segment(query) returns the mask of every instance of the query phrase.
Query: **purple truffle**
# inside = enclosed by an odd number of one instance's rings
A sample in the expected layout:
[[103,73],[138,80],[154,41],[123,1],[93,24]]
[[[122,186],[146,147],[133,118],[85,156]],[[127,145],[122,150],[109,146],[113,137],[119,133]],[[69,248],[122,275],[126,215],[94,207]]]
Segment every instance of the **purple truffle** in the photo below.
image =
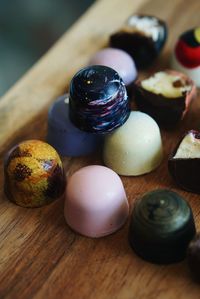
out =
[[57,99],[52,105],[49,110],[48,117],[48,125],[47,142],[53,146],[62,156],[70,156],[74,157],[87,155],[95,151],[101,145],[103,138],[102,136],[98,136],[95,134],[85,132],[80,130],[72,124],[69,118],[69,106],[68,101],[69,101],[67,93]]
[[89,62],[89,65],[104,65],[112,68],[119,73],[120,76],[124,82],[126,86],[130,85],[136,78],[137,76],[137,72],[135,64],[131,56],[123,50],[111,48],[106,48],[99,51],[93,56]]

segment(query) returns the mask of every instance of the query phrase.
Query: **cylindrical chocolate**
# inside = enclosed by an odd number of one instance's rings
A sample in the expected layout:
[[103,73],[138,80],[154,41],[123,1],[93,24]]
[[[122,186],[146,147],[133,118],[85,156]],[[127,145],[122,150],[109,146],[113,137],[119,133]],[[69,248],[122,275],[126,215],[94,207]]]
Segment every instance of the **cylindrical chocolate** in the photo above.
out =
[[137,254],[144,259],[150,262],[161,264],[167,264],[181,261],[185,257],[188,244],[195,235],[195,226],[192,211],[188,203],[180,196],[176,193],[172,191],[164,189],[158,189],[144,194],[142,198],[136,201],[134,209],[132,214],[129,232],[129,240],[132,247]]
[[144,69],[151,65],[158,56],[164,45],[166,41],[167,37],[167,27],[164,21],[161,20],[156,17],[147,15],[137,15],[137,14],[129,17],[122,28],[116,32],[111,35],[110,40],[110,46],[112,47],[121,49],[127,52],[134,60],[138,69]]
[[89,132],[103,134],[111,132],[123,124],[128,118],[130,113],[130,109],[125,85],[121,78],[116,71],[111,68],[104,66],[97,65],[87,67],[79,71],[73,78],[70,85],[69,112],[70,119],[75,126],[84,131]]
[[62,156],[69,156],[73,157],[82,156],[90,154],[96,150],[100,147],[103,140],[102,136],[95,134],[85,132],[79,129],[73,125],[69,118],[69,97],[67,93],[57,99],[52,105],[49,110],[48,117],[48,125],[47,142],[53,146]]

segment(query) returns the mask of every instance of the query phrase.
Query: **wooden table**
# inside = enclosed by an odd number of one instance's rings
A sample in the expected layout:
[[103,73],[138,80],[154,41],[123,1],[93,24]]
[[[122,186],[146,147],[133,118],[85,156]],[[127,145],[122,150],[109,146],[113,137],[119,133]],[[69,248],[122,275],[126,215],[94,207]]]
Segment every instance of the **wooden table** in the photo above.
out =
[[[58,201],[46,207],[35,209],[27,209],[16,206],[8,201],[3,194],[3,173],[2,162],[5,151],[17,142],[27,139],[45,139],[46,131],[47,110],[51,102],[59,95],[66,91],[71,77],[78,69],[85,65],[92,54],[107,43],[109,34],[118,28],[127,17],[133,12],[140,12],[156,15],[166,20],[169,25],[169,39],[164,51],[154,67],[149,71],[162,69],[168,66],[170,52],[178,34],[191,27],[199,25],[200,0],[170,0],[166,1],[160,0],[101,0],[96,2],[87,12],[55,45],[0,101],[1,178],[0,221],[0,298],[23,299],[59,299],[64,298],[81,299],[177,299],[200,298],[200,286],[192,281],[185,261],[174,265],[160,266],[148,263],[137,257],[130,248],[127,239],[128,222],[119,232],[107,237],[95,240],[83,237],[72,232],[66,224],[63,215],[63,201]],[[168,187],[181,193],[191,204],[195,217],[197,228],[199,228],[200,196],[178,190],[169,176],[167,169],[167,156],[179,138],[186,129],[199,128],[200,124],[200,96],[193,104],[189,114],[176,130],[169,132],[162,131],[165,153],[165,158],[162,164],[156,171],[144,176],[132,178],[122,177],[131,207],[138,196],[144,192],[160,187]],[[74,171],[85,165],[92,164],[101,164],[100,154],[84,158],[64,158],[67,176],[71,175]]]

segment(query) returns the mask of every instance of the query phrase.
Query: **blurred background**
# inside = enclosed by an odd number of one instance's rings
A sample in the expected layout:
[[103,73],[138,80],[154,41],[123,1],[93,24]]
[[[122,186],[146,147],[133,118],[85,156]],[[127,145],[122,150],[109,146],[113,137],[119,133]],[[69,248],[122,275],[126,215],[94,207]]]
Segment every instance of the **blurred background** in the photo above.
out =
[[28,69],[46,52],[49,48],[84,12],[95,0],[0,0],[0,97],[24,74],[24,72]]

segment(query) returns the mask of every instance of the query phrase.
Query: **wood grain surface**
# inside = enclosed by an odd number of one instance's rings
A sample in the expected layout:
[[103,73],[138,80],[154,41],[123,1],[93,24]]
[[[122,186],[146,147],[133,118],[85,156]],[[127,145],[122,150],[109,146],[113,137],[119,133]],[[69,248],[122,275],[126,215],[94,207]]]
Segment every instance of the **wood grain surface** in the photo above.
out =
[[[118,232],[110,236],[99,239],[92,239],[86,238],[72,232],[65,222],[63,214],[63,199],[45,207],[34,209],[27,209],[16,206],[8,201],[3,194],[3,157],[6,150],[19,141],[36,138],[45,140],[46,130],[47,111],[50,104],[56,97],[66,91],[71,77],[77,70],[86,64],[90,56],[98,49],[106,45],[109,34],[121,26],[122,22],[133,12],[146,13],[156,15],[166,20],[169,26],[169,38],[166,47],[158,61],[147,73],[164,68],[169,66],[170,53],[178,34],[187,29],[199,25],[200,1],[196,0],[170,0],[166,1],[160,0],[99,0],[88,11],[58,42],[0,101],[1,183],[0,212],[0,299],[6,298],[15,299],[60,299],[64,298],[77,299],[194,299],[200,299],[200,286],[192,281],[185,261],[177,264],[166,266],[158,266],[144,261],[135,255],[129,246],[127,238],[128,223]],[[188,129],[198,129],[200,125],[200,97],[198,96],[185,120],[174,130],[170,132],[162,131],[165,157],[163,162],[159,168],[150,174],[138,177],[122,177],[130,205],[132,210],[135,199],[145,192],[160,187],[171,188],[184,196],[191,204],[195,217],[197,228],[200,229],[200,196],[181,191],[174,184],[167,171],[167,157],[181,135]],[[100,152],[95,155],[83,158],[63,158],[68,177],[80,167],[91,164],[102,164]]]

